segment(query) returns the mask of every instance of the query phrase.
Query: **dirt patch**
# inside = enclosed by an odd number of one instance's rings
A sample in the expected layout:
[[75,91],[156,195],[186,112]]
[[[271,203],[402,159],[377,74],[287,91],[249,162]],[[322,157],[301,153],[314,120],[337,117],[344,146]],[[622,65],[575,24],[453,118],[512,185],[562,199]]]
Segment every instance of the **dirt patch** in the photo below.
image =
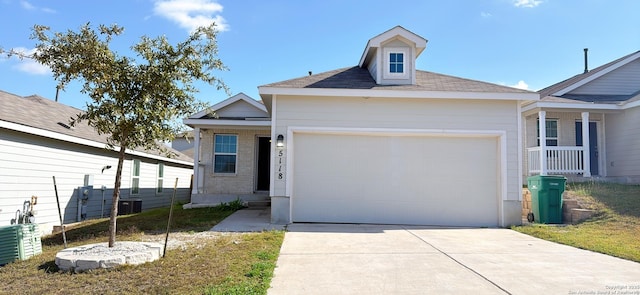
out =
[[[189,248],[201,248],[205,241],[210,240],[214,240],[224,236],[239,236],[245,233],[236,233],[218,232],[206,231],[204,232],[194,232],[196,233],[182,232],[170,233],[167,245],[167,250],[178,249],[185,250]],[[160,243],[164,245],[166,236],[163,232],[156,234],[145,234],[140,237],[140,241],[145,242],[153,242]]]

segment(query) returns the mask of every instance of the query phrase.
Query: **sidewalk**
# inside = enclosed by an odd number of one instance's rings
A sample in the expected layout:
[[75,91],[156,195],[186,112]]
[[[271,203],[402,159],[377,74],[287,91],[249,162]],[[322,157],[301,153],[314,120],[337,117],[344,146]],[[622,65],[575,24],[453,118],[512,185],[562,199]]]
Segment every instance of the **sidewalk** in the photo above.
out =
[[270,221],[270,215],[271,207],[265,208],[250,208],[239,210],[223,220],[212,228],[211,231],[222,232],[256,232],[272,230],[284,230],[287,225],[271,224]]

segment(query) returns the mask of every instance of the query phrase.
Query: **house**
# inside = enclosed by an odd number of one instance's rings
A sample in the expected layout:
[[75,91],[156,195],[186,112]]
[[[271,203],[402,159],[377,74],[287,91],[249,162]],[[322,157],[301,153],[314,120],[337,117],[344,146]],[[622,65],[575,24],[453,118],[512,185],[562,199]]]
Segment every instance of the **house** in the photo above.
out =
[[[0,90],[0,226],[8,225],[27,209],[32,196],[37,196],[37,203],[32,207],[35,211],[35,221],[44,233],[51,233],[53,226],[60,224],[53,180],[55,176],[61,211],[65,224],[92,218],[109,216],[118,157],[117,151],[105,148],[106,137],[99,134],[84,122],[73,127],[68,125],[70,119],[82,111],[39,96],[20,97]],[[122,177],[120,213],[124,213],[169,205],[176,179],[178,183],[177,199],[183,202],[189,201],[193,160],[179,153],[175,158],[168,158],[158,151],[138,150],[127,150]]]
[[535,174],[562,174],[575,181],[597,179],[627,183],[640,183],[640,51],[627,55],[591,70],[587,68],[587,51],[585,48],[585,71],[580,74],[540,90],[541,100],[524,103],[522,108],[525,156],[523,168],[523,178]]
[[193,158],[193,149],[194,145],[193,140],[193,131],[186,131],[180,133],[176,135],[174,139],[171,143],[171,147],[176,150],[189,157]]
[[261,201],[269,199],[270,177],[271,127],[271,119],[264,105],[243,93],[239,93],[184,120],[184,123],[193,128],[191,141],[194,145],[193,156],[195,162],[194,171],[194,183],[192,193],[192,205],[228,202],[238,199],[246,201]]
[[[198,184],[193,194],[228,193],[241,187],[241,193],[251,194],[266,188],[271,201],[271,219],[273,223],[310,222],[403,224],[461,226],[505,226],[521,223],[521,179],[518,173],[521,169],[521,102],[540,99],[538,93],[416,69],[416,60],[426,48],[427,40],[401,27],[397,26],[369,40],[357,65],[261,86],[258,91],[264,104],[244,98],[231,98],[215,107],[219,117],[196,114],[184,122],[194,127],[195,157],[200,168],[194,170]],[[268,154],[263,149],[269,149],[269,183],[259,187],[259,182],[263,179],[260,158]]]

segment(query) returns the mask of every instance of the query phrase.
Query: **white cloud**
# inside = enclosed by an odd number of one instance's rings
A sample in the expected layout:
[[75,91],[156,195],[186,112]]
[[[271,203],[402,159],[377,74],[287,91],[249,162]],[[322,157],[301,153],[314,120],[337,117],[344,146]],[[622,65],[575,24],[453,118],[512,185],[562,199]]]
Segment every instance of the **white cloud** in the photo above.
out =
[[37,7],[31,4],[30,2],[26,1],[22,0],[24,1],[20,1],[20,4],[24,9],[29,10],[39,10],[48,13],[56,13],[56,11],[52,9],[44,7]]
[[198,27],[203,26],[207,26],[214,22],[215,22],[217,31],[228,31],[228,25],[225,20],[220,14],[224,7],[218,3],[211,0],[161,0],[155,2],[154,9],[154,13],[178,23],[179,26],[186,29],[190,32],[194,31]]
[[481,17],[485,18],[489,18],[492,17],[492,14],[488,12],[482,12],[480,13]]
[[525,90],[529,90],[529,85],[522,80],[519,81],[519,82],[514,85],[510,85],[508,86],[512,87]]
[[[41,64],[37,62],[32,59],[26,57],[18,60],[18,64],[12,67],[18,70],[29,74],[40,75],[46,75],[52,73],[48,67]],[[20,47],[12,49],[21,55],[25,56],[29,56],[33,55],[36,51],[36,49],[30,49]]]
[[520,7],[531,8],[535,7],[539,5],[544,1],[541,0],[513,0],[513,2],[516,7]]
[[30,10],[34,10],[37,8],[34,6],[30,3],[26,1],[20,1],[21,6],[25,9]]

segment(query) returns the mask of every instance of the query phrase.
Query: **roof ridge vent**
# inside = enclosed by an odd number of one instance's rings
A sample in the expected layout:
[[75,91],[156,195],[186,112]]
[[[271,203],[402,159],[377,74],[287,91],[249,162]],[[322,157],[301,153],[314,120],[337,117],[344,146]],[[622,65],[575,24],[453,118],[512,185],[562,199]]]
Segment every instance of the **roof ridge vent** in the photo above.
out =
[[65,123],[61,122],[57,122],[57,124],[65,128],[70,130],[74,130],[75,128]]

